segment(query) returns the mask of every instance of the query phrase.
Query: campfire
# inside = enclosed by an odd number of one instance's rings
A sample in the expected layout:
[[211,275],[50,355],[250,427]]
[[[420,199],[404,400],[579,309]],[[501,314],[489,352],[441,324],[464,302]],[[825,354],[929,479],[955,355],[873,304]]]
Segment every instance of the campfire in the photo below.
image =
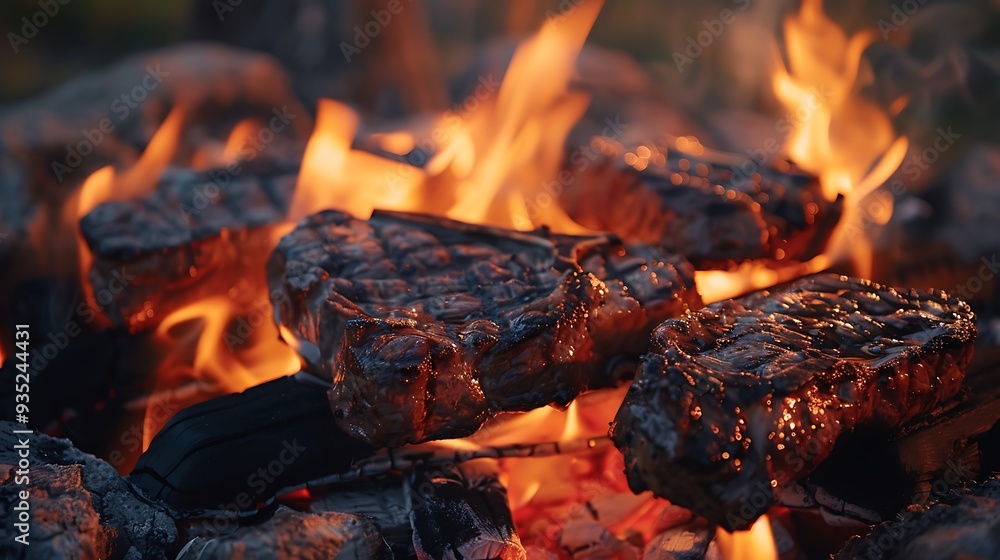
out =
[[[786,8],[728,2],[663,60],[638,62],[592,38],[630,11],[595,0],[505,6],[516,41],[483,47],[446,104],[440,82],[449,58],[434,41],[435,2],[359,2],[361,18],[336,51],[364,63],[338,79],[365,93],[398,85],[405,110],[379,111],[346,94],[304,94],[297,69],[264,55],[214,43],[192,43],[137,57],[4,114],[0,184],[0,295],[0,363],[7,388],[0,494],[7,520],[2,548],[13,557],[133,558],[708,559],[996,558],[1000,459],[1000,329],[995,283],[998,150],[985,142],[935,168],[962,135],[931,113],[918,72],[901,28],[922,23],[934,5],[863,24],[817,0]],[[137,68],[139,81],[97,112],[64,105],[107,83],[113,92]],[[217,2],[222,23],[239,4]],[[683,103],[670,90],[693,92]]]

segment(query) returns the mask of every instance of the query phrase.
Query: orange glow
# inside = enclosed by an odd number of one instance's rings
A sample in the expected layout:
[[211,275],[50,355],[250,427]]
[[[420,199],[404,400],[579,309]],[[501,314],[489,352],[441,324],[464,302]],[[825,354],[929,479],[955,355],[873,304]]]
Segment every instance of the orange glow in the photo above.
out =
[[225,142],[215,139],[204,139],[197,147],[191,158],[190,168],[200,170],[207,170],[225,166],[239,160],[248,142],[254,138],[262,128],[261,122],[257,118],[249,117],[240,121],[234,126]]
[[404,156],[418,146],[428,145],[431,158],[423,169],[351,148],[360,120],[351,108],[331,100],[320,100],[315,127],[305,152],[289,218],[293,221],[327,208],[342,209],[360,218],[368,218],[375,208],[445,215],[462,221],[526,230],[544,225],[563,233],[580,233],[588,231],[567,216],[556,199],[561,188],[556,182],[563,159],[563,145],[571,127],[581,118],[589,102],[585,96],[567,91],[576,58],[603,4],[598,0],[585,0],[561,18],[550,18],[536,35],[519,47],[497,92],[479,88],[462,106],[462,111],[443,114],[419,135],[408,132],[389,132],[372,135],[379,146],[389,152]]
[[[251,309],[242,309],[226,296],[216,296],[197,301],[173,312],[163,319],[154,334],[157,344],[169,352],[157,366],[157,386],[152,394],[163,399],[179,399],[185,388],[193,386],[199,389],[183,396],[186,406],[216,395],[237,392],[272,379],[297,372],[301,368],[296,352],[279,340],[277,328],[272,321],[269,302],[260,302]],[[152,397],[147,405],[147,412],[143,433],[143,450],[166,419],[160,417],[161,422],[154,422],[154,410],[165,408],[163,403]]]
[[224,146],[220,164],[225,165],[236,161],[239,157],[240,152],[244,147],[260,130],[262,125],[259,121],[253,118],[247,118],[240,121],[233,129]]
[[368,218],[374,209],[422,211],[419,186],[424,176],[423,171],[411,166],[351,148],[359,123],[359,117],[350,107],[332,100],[324,99],[319,101],[314,131],[306,147],[288,219],[295,221],[313,213],[326,209],[344,210],[359,218]]
[[2,347],[0,347],[0,369],[4,365],[6,358]]
[[696,288],[706,304],[737,297],[807,275],[821,272],[829,267],[831,262],[827,255],[819,255],[804,263],[796,263],[775,269],[770,268],[765,264],[753,262],[744,263],[732,271],[714,270],[694,271]]
[[[887,180],[903,161],[908,143],[906,137],[897,137],[887,111],[857,93],[870,72],[863,58],[864,51],[875,39],[874,29],[860,32],[850,37],[822,12],[822,0],[804,0],[800,12],[785,18],[784,33],[789,65],[787,70],[780,55],[775,53],[776,69],[772,78],[773,91],[795,124],[784,144],[785,155],[803,169],[819,177],[826,196],[831,200],[839,194],[845,196],[845,214],[830,244],[833,260],[852,258],[858,275],[869,276],[871,271],[871,257],[866,235],[848,235],[849,229],[858,227],[859,209],[864,199]],[[890,212],[878,219],[889,220]]]
[[764,514],[753,524],[749,530],[730,533],[722,529],[717,530],[716,539],[721,553],[721,557],[725,560],[778,560],[778,555],[768,516]]
[[606,440],[609,422],[613,419],[629,387],[599,390],[581,395],[564,410],[546,407],[523,413],[502,415],[488,422],[480,431],[464,439],[429,442],[422,446],[468,451],[494,446],[558,442],[560,454],[548,456],[499,459],[500,480],[506,487],[514,521],[523,543],[558,553],[560,532],[597,524],[618,540],[637,533],[648,541],[657,533],[658,522],[666,509],[672,507],[668,501],[654,497],[649,492],[633,495],[624,476],[623,456],[611,445],[602,445],[597,442]]
[[[568,93],[568,85],[575,67],[575,61],[603,4],[598,1],[585,1],[561,18],[550,18],[536,35],[518,48],[509,66],[494,104],[487,105],[463,123],[463,129],[455,140],[459,147],[452,151],[446,150],[438,158],[449,158],[456,164],[449,166],[456,180],[456,202],[446,214],[451,218],[523,230],[545,225],[562,232],[577,233],[588,231],[567,216],[544,184],[557,178],[563,155],[563,145],[570,129],[582,116],[589,102],[585,96]],[[472,166],[458,164],[464,159],[474,161]]]

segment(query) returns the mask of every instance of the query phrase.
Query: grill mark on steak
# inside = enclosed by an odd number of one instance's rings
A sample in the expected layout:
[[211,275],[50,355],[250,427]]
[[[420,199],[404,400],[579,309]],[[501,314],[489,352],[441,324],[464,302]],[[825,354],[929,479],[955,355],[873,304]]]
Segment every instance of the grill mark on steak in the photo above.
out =
[[650,490],[732,529],[746,528],[774,502],[780,487],[807,474],[828,455],[840,434],[862,424],[876,423],[896,428],[958,393],[976,334],[974,316],[966,303],[939,291],[899,290],[852,278],[816,274],[772,293],[759,292],[738,300],[723,301],[664,323],[654,331],[652,350],[645,357],[612,427],[611,437],[625,454],[628,479],[634,491]]
[[664,155],[661,163],[650,163],[640,172],[625,163],[624,156],[628,149],[612,139],[595,137],[590,146],[591,152],[604,156],[597,164],[581,173],[577,186],[563,191],[560,201],[574,220],[596,230],[613,232],[626,242],[661,244],[665,251],[685,256],[699,269],[727,269],[746,261],[800,262],[808,260],[821,253],[842,214],[843,199],[827,200],[818,179],[795,168],[779,169],[747,159],[718,153],[695,156],[678,151],[663,140],[646,144]]
[[648,247],[626,247],[611,238],[555,236],[543,232],[521,233],[411,214],[377,212],[367,222],[333,210],[310,216],[280,242],[267,265],[275,311],[311,371],[334,377],[331,403],[342,429],[365,441],[388,446],[470,434],[496,412],[528,410],[551,403],[566,404],[584,390],[615,384],[623,372],[634,373],[619,357],[638,359],[654,325],[701,303],[693,284],[693,269],[681,258],[664,255]]

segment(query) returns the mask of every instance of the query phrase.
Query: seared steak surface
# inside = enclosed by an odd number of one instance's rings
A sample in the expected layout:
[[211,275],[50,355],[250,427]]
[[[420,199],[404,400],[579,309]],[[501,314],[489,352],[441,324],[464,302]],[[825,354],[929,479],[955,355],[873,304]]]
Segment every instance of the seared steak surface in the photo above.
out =
[[615,384],[625,372],[630,375],[654,325],[701,302],[693,286],[693,270],[683,259],[665,256],[648,247],[626,247],[605,237],[579,238],[507,231],[416,215],[377,213],[367,222],[334,210],[309,217],[279,243],[268,266],[276,315],[311,370],[334,377],[331,403],[340,426],[360,439],[382,447],[471,434],[494,412],[530,410],[551,403],[566,404],[583,390]]
[[[804,262],[821,253],[842,214],[843,198],[827,200],[817,178],[790,167],[783,170],[730,156],[716,155],[693,156],[667,146],[661,141],[627,149],[614,141],[597,138],[593,142],[599,144],[606,160],[580,174],[580,179],[562,193],[560,201],[576,221],[597,230],[612,232],[628,243],[652,243],[661,245],[666,251],[685,256],[699,269],[727,269],[745,261],[784,262]],[[651,152],[652,156],[641,163],[639,171],[627,156]]]
[[939,291],[898,290],[861,280],[831,274],[806,277],[774,293],[759,292],[738,300],[723,301],[662,324],[654,332],[651,352],[645,357],[612,427],[612,438],[625,455],[628,478],[634,491],[650,490],[730,528],[744,528],[765,511],[783,485],[806,475],[828,455],[839,435],[863,423],[879,423],[895,428],[957,394],[977,336],[972,312],[964,302]]

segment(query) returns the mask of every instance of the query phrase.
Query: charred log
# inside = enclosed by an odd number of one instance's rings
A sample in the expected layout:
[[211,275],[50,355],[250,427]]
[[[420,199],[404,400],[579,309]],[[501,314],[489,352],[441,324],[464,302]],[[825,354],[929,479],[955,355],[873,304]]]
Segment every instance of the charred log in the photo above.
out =
[[261,524],[240,528],[224,534],[213,536],[196,537],[187,543],[178,556],[176,560],[228,560],[234,558],[265,558],[279,560],[307,559],[324,560],[332,559],[347,560],[359,559],[386,560],[392,558],[378,529],[372,521],[364,517],[343,513],[300,513],[287,508],[279,508],[269,520]]
[[372,454],[376,450],[344,434],[333,422],[323,384],[306,379],[285,377],[252,388],[242,393],[220,397],[187,408],[176,414],[154,438],[146,452],[140,457],[129,479],[151,498],[163,501],[179,508],[239,511],[254,511],[280,491],[332,473],[348,471],[354,461]]
[[517,534],[507,500],[507,491],[489,466],[468,464],[444,468],[433,466],[417,469],[413,474],[409,489],[410,518],[413,531],[413,544],[419,558],[433,560],[487,560],[491,559],[525,560],[525,551]]
[[1000,557],[1000,479],[994,478],[986,482],[953,494],[929,507],[914,506],[898,519],[878,526],[866,537],[851,541],[835,558],[839,560],[857,560],[875,558],[890,560],[986,560]]
[[[13,432],[24,427],[3,421],[0,425],[0,521],[0,549],[4,558],[67,558],[71,557],[114,558],[136,557],[167,560],[174,557],[171,551],[177,551],[177,530],[168,509],[145,501],[108,463],[74,448],[68,440],[52,438],[42,434],[22,435]],[[19,492],[29,491],[30,537],[28,546],[19,545],[14,539],[19,533],[15,527],[21,499]],[[30,464],[26,474],[17,475],[19,439],[29,441]]]
[[775,501],[782,488],[808,474],[829,455],[840,435],[864,424],[897,428],[953,397],[959,391],[976,334],[973,314],[965,303],[942,292],[900,291],[865,281],[828,275],[805,278],[773,293],[760,292],[738,300],[723,301],[660,326],[654,334],[653,350],[646,356],[612,428],[612,438],[626,456],[626,468],[632,490],[651,490],[730,529],[744,529]]
[[528,410],[554,402],[565,405],[583,390],[615,384],[628,369],[619,358],[635,359],[653,324],[699,303],[689,266],[680,258],[665,256],[647,247],[630,248],[607,238],[554,238],[544,233],[519,233],[423,216],[377,212],[368,222],[338,212],[328,211],[310,217],[280,242],[269,263],[268,271],[278,320],[296,338],[292,342],[312,370],[335,378],[331,399],[340,427],[372,445],[395,445],[471,434],[491,415],[500,411]]

